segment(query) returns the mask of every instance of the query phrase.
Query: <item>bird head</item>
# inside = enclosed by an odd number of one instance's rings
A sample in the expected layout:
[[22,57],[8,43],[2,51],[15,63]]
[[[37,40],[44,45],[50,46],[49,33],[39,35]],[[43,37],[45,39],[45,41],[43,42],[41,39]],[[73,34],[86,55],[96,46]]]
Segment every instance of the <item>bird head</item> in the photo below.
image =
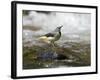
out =
[[58,27],[54,30],[56,31],[60,31],[63,26],[64,25],[62,25]]
[[64,26],[62,25],[56,28],[60,29]]

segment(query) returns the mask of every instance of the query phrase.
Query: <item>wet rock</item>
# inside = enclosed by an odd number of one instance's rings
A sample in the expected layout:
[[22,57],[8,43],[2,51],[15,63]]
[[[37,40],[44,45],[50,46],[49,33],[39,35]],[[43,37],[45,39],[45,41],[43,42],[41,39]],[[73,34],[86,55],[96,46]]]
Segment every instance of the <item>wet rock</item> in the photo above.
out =
[[58,56],[59,55],[52,51],[45,51],[47,52],[42,52],[38,54],[38,59],[42,59],[49,60],[56,59]]
[[65,56],[65,55],[57,53],[53,51],[45,51],[47,52],[43,52],[39,53],[38,58],[39,59],[52,60],[64,60],[69,58]]

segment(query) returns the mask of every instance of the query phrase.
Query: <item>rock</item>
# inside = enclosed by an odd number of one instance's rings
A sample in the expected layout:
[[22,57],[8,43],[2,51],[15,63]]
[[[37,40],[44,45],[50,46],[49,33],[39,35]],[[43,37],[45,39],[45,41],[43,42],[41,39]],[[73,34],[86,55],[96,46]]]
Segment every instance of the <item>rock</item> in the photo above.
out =
[[59,54],[54,53],[56,52],[50,51],[44,51],[46,52],[42,52],[38,54],[38,59],[42,59],[49,60],[56,59],[58,55]]

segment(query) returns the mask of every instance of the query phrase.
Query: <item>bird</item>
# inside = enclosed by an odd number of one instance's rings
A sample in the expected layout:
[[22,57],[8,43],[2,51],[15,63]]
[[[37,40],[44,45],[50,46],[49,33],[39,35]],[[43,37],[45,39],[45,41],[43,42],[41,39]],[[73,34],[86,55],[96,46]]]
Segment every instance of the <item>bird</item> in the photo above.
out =
[[51,32],[46,34],[39,37],[39,40],[41,40],[49,44],[52,44],[54,47],[54,42],[59,40],[61,37],[61,29],[63,26],[62,24],[60,27],[59,25],[56,29]]

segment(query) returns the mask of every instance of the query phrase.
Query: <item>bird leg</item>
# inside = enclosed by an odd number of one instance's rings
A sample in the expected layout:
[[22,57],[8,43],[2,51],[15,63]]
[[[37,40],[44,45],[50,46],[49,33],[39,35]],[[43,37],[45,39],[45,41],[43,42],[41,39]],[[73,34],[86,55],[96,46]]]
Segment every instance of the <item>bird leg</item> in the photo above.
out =
[[52,45],[50,44],[48,44],[48,49],[51,50]]
[[55,54],[56,52],[56,47],[54,43],[55,42],[50,43],[52,44],[52,49],[54,52]]

